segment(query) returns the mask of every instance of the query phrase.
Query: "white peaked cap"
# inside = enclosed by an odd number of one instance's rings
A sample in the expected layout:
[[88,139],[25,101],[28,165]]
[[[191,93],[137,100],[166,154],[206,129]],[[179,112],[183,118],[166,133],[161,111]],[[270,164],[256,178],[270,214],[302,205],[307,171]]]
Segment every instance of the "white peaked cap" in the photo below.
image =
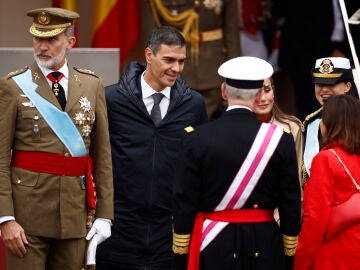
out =
[[273,73],[273,68],[271,64],[264,60],[256,57],[244,56],[242,57],[237,57],[229,60],[225,62],[220,66],[218,70],[218,74],[226,79],[227,84],[234,87],[239,88],[250,89],[261,88],[263,84],[264,79],[270,78]]

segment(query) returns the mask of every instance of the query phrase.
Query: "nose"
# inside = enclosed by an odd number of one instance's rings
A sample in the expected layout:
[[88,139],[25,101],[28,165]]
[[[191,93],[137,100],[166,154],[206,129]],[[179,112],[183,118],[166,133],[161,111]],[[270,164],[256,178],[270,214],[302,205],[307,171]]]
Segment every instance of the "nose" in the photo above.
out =
[[39,49],[43,51],[44,51],[48,50],[49,46],[48,47],[48,42],[45,40],[40,40],[39,43]]
[[264,91],[262,90],[260,90],[257,95],[256,97],[256,101],[259,102],[264,99]]
[[177,61],[175,61],[173,67],[172,65],[172,70],[178,73],[180,73],[182,70],[182,64]]

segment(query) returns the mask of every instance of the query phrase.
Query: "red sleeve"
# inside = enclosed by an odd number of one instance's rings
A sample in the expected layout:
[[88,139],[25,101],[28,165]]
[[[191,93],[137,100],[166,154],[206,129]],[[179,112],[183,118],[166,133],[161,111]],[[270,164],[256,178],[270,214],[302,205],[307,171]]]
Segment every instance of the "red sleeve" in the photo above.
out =
[[297,251],[295,257],[294,266],[294,270],[306,270],[312,265],[321,246],[324,236],[330,213],[333,194],[333,177],[332,170],[329,169],[331,162],[329,157],[325,151],[321,151],[312,161],[312,166],[310,171],[311,175],[306,184],[304,190],[304,199],[303,203],[304,213]]

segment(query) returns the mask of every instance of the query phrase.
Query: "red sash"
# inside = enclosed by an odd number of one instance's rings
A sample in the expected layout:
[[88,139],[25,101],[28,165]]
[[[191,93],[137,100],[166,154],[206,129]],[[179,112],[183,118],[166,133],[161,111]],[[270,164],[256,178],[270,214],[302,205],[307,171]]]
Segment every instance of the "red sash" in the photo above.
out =
[[196,270],[199,268],[200,250],[204,220],[207,219],[215,221],[234,223],[261,222],[269,222],[274,221],[273,210],[253,209],[232,209],[228,210],[218,211],[207,213],[198,213],[196,217],[192,234],[191,238],[189,254],[188,265],[188,270]]
[[93,170],[92,158],[89,155],[80,157],[65,156],[65,155],[42,152],[22,151],[14,151],[12,155],[12,161],[11,166],[31,171],[50,174],[68,176],[85,176],[86,182],[86,190],[87,204],[90,209],[95,209],[95,205],[96,197],[92,174]]

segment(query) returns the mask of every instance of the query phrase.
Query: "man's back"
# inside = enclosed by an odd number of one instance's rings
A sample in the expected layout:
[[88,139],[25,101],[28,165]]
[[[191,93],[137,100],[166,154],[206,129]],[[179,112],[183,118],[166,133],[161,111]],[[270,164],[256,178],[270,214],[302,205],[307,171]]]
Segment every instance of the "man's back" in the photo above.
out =
[[[244,205],[245,209],[273,209],[279,206],[282,224],[280,229],[275,222],[241,223],[232,223],[225,227],[201,253],[200,265],[205,269],[284,269],[284,259],[281,234],[292,235],[297,235],[300,228],[300,192],[298,180],[296,157],[293,140],[290,134],[284,133],[275,151],[256,186]],[[181,167],[176,174],[174,190],[175,194],[174,227],[177,233],[191,233],[195,214],[212,212],[220,202],[227,191],[248,153],[261,124],[255,118],[250,110],[244,109],[234,109],[224,113],[222,117],[206,125],[198,127],[185,138],[184,155],[180,160]],[[178,261],[180,266],[182,260],[180,255]]]

